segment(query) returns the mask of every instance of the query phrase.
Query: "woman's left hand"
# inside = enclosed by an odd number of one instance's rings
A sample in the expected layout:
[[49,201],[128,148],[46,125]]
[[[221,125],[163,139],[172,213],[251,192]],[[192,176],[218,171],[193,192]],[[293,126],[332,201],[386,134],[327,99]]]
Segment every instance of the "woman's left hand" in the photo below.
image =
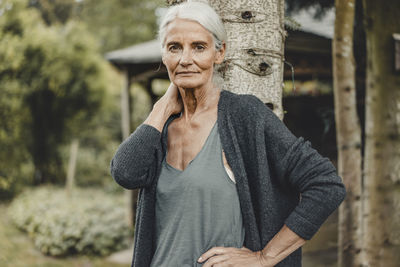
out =
[[249,267],[263,267],[274,266],[272,265],[267,265],[261,251],[254,252],[249,249],[245,247],[240,248],[230,247],[214,247],[201,255],[201,260],[197,262],[205,262],[204,267],[240,267],[244,266]]

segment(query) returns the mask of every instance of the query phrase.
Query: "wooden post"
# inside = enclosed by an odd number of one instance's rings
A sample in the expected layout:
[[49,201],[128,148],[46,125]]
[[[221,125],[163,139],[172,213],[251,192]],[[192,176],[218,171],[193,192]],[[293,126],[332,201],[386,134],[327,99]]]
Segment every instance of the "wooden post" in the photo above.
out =
[[129,71],[126,69],[123,70],[124,80],[123,85],[121,89],[121,119],[122,139],[124,140],[129,136],[130,132],[130,123],[131,119],[130,110],[130,82]]
[[[129,71],[126,67],[123,70],[123,85],[121,89],[121,121],[122,139],[124,140],[129,137],[131,131],[130,127],[131,119],[131,103],[130,98],[131,100],[130,91],[131,81]],[[137,190],[125,190],[125,196],[127,200],[128,205],[127,206],[127,217],[126,219],[128,224],[133,226],[135,221],[136,207]]]
[[399,72],[400,70],[400,33],[393,33],[394,45],[394,63],[395,71]]

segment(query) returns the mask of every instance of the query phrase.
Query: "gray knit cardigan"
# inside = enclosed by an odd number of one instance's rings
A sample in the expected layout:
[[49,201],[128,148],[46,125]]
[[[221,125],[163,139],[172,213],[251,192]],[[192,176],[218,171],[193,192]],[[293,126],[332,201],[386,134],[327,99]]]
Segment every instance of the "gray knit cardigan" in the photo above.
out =
[[[222,89],[218,105],[218,129],[223,150],[235,176],[245,230],[245,241],[244,246],[253,251],[262,250],[284,224],[301,237],[309,241],[322,224],[344,199],[346,193],[345,188],[332,163],[311,147],[310,143],[302,138],[296,138],[273,112],[256,97],[251,95],[240,95]],[[137,267],[149,267],[155,248],[155,198],[156,187],[167,145],[165,126],[161,134],[156,128],[142,123],[119,147],[111,162],[111,173],[116,182],[123,187],[129,189],[140,188],[136,220],[132,266]],[[296,267],[301,266],[301,247],[275,266]],[[174,119],[176,115],[172,115],[168,120]]]

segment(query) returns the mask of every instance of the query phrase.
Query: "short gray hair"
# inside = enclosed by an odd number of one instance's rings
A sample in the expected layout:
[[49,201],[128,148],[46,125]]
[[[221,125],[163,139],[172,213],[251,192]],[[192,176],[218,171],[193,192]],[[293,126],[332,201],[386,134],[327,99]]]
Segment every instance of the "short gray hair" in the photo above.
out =
[[198,22],[201,25],[206,29],[212,34],[216,49],[219,50],[222,48],[222,43],[226,42],[227,36],[224,26],[220,18],[213,8],[206,3],[197,1],[188,1],[177,5],[170,7],[165,15],[161,21],[159,28],[158,36],[162,47],[164,47],[165,36],[166,32],[166,28],[173,20],[177,18],[186,19]]

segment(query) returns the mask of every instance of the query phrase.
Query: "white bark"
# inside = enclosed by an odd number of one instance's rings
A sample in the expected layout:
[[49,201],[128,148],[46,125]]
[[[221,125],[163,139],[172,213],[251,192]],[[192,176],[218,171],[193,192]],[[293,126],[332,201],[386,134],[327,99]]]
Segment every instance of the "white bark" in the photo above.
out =
[[367,40],[367,60],[366,119],[366,141],[364,171],[365,177],[364,206],[365,210],[363,215],[365,232],[364,242],[366,254],[365,266],[399,267],[400,259],[400,133],[400,75],[394,71],[394,49],[392,34],[400,31],[400,1],[386,1],[380,2],[373,0],[364,0],[366,34]]
[[76,165],[78,153],[79,145],[79,140],[74,138],[72,142],[71,142],[69,158],[69,162],[68,166],[67,175],[66,187],[67,193],[68,194],[70,195],[75,185],[75,179]]
[[355,0],[335,0],[336,10],[335,31],[332,48],[334,87],[335,113],[337,145],[338,149],[338,167],[339,175],[342,177],[347,190],[347,196],[339,209],[338,263],[339,267],[356,266],[361,266],[362,237],[361,182],[362,177],[361,173],[361,128],[357,113],[356,104],[355,69],[353,51],[353,29],[355,10]]
[[286,33],[284,29],[284,0],[242,0],[238,1],[216,0],[208,0],[209,4],[214,8],[221,17],[223,21],[228,34],[226,59],[219,69],[225,80],[224,89],[238,93],[251,94],[255,95],[261,99],[264,103],[270,103],[274,106],[274,111],[281,119],[283,118],[282,101],[283,65],[284,41]]

